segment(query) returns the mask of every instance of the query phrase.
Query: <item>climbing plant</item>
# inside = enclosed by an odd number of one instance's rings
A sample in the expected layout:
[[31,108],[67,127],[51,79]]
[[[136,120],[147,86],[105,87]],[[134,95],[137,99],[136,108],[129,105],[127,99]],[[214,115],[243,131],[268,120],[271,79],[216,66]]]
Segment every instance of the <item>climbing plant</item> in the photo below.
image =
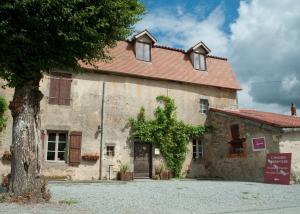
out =
[[6,100],[2,97],[0,97],[0,131],[4,130],[2,129],[5,128],[7,120],[8,119],[6,115],[5,114],[5,113],[8,108],[8,106]]
[[207,132],[207,127],[203,126],[195,126],[187,124],[177,119],[175,102],[172,98],[165,96],[159,96],[155,99],[163,105],[157,107],[154,113],[154,119],[147,120],[145,116],[145,109],[142,107],[136,119],[134,118],[130,118],[129,121],[131,129],[130,139],[137,139],[144,143],[149,143],[153,144],[160,149],[161,153],[165,159],[167,163],[169,169],[174,173],[175,177],[180,177],[180,173],[182,168],[182,165],[186,157],[187,149],[187,145],[190,139],[195,137],[199,137],[203,135],[206,130]]

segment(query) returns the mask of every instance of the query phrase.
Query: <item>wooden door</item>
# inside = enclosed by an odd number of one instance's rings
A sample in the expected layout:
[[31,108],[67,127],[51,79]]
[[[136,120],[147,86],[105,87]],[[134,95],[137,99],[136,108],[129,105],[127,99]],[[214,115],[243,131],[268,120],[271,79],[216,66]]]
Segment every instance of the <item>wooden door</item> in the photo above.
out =
[[151,177],[152,165],[152,148],[150,144],[136,142],[134,145],[134,177],[137,178],[147,178]]

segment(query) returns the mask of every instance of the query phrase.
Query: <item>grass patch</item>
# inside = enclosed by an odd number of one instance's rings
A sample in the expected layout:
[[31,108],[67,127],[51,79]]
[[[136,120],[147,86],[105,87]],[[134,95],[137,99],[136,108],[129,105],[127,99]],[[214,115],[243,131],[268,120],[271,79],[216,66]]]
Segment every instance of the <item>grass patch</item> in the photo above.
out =
[[251,194],[249,192],[245,191],[246,192],[242,192],[242,194]]
[[70,198],[71,199],[67,199],[59,201],[60,204],[64,204],[71,205],[78,204],[80,201],[78,199]]

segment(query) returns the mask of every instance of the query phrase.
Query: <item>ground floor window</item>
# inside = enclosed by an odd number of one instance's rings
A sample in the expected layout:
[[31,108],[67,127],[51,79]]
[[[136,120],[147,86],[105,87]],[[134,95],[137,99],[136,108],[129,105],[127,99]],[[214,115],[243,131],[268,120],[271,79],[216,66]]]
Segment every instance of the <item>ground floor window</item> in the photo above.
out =
[[193,157],[194,159],[198,159],[203,157],[203,145],[201,140],[197,139],[193,139]]
[[115,146],[112,146],[110,145],[106,147],[106,155],[109,157],[114,157],[115,155]]
[[47,148],[46,159],[48,161],[65,161],[66,159],[67,138],[67,133],[65,132],[48,132]]

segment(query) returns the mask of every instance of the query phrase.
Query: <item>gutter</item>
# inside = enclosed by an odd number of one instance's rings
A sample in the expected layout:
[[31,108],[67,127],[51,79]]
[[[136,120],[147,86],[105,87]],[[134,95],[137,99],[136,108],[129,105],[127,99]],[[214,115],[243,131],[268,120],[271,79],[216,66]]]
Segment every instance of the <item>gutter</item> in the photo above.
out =
[[104,127],[104,116],[105,108],[104,110],[105,104],[105,87],[106,83],[107,82],[103,81],[102,89],[102,93],[101,110],[101,122],[100,129],[101,133],[100,140],[100,152],[99,169],[99,180],[102,180],[102,161],[103,153],[103,149]]

